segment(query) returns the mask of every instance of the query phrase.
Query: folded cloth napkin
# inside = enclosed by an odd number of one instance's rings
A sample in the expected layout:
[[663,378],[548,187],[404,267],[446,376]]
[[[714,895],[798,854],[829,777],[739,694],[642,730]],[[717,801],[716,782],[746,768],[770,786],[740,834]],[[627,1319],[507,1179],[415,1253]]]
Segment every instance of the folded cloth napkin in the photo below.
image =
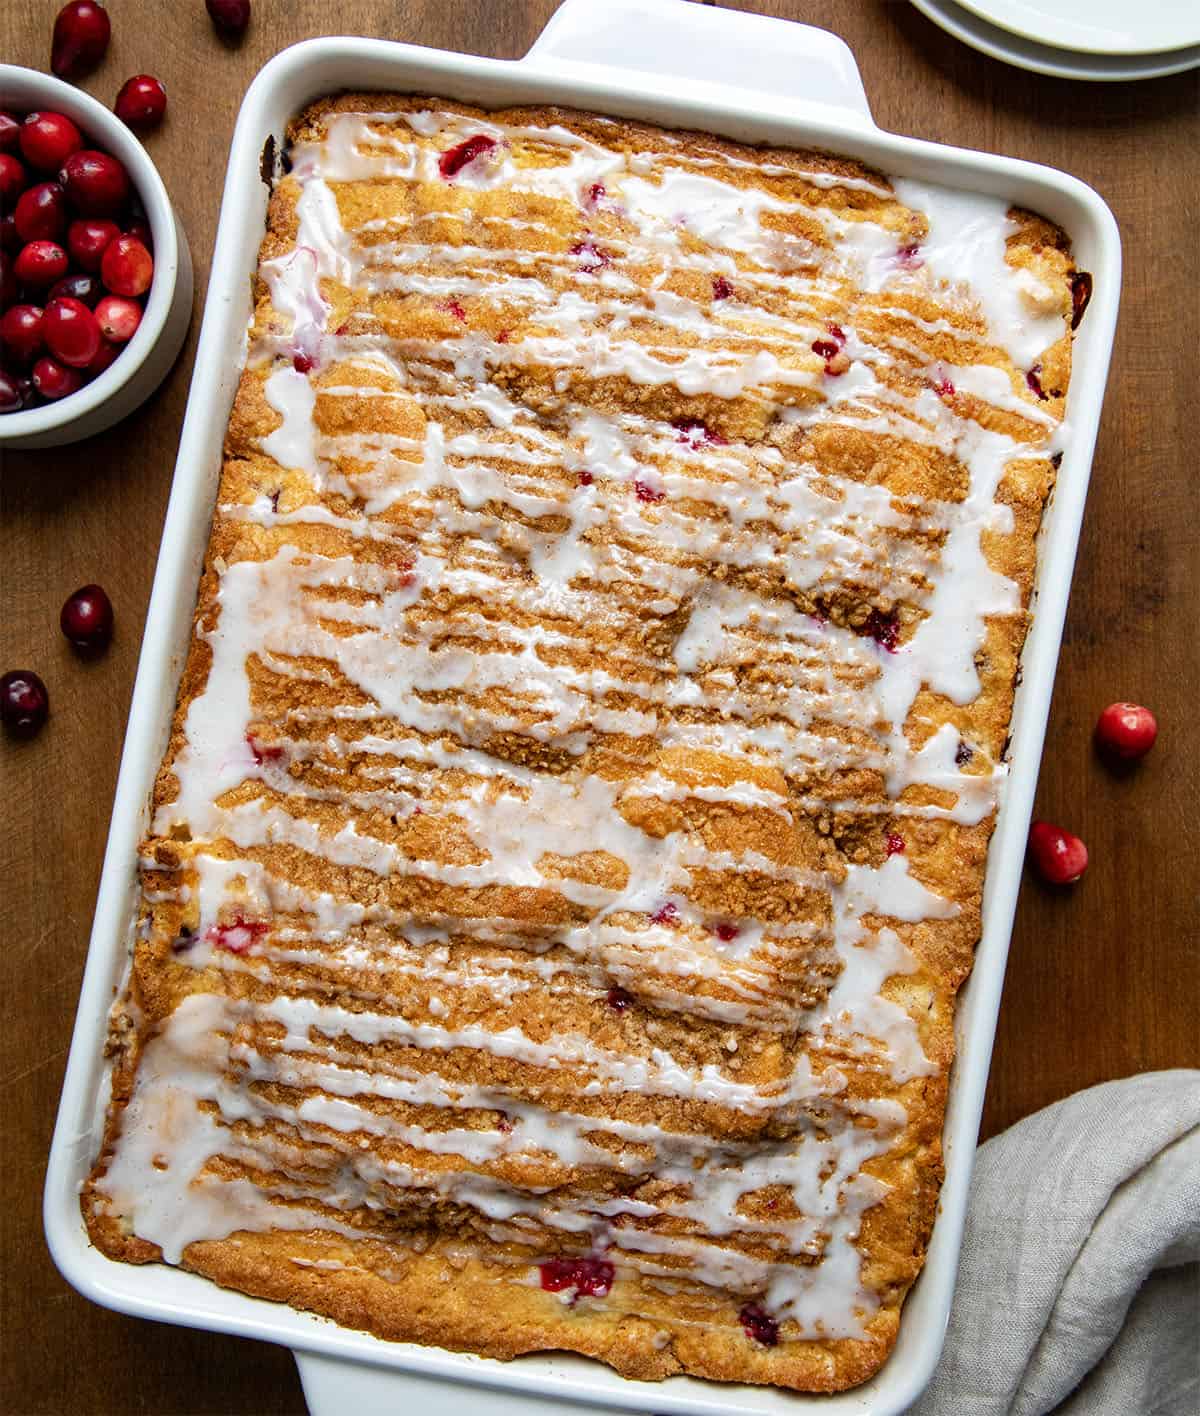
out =
[[1145,1074],[1087,1089],[1026,1118],[981,1146],[976,1158],[960,1268],[943,1356],[928,1390],[909,1416],[1133,1416],[1196,1416],[1200,1411],[1200,1071],[1177,1070]]

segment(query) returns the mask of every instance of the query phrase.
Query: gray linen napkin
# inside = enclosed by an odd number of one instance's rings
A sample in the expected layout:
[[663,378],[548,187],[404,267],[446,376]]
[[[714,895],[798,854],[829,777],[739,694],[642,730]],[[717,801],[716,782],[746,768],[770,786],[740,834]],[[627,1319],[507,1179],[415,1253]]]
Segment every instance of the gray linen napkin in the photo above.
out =
[[1090,1088],[1028,1117],[981,1146],[976,1158],[961,1262],[944,1352],[930,1387],[909,1416],[1131,1416],[1196,1416],[1200,1411],[1200,1070],[1150,1073]]

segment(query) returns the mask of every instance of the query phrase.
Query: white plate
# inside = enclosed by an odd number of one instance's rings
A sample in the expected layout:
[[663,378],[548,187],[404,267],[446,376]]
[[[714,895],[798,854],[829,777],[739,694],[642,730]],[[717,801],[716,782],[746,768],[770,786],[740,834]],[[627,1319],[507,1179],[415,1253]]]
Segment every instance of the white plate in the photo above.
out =
[[[124,1313],[260,1338],[295,1348],[313,1416],[451,1416],[556,1416],[567,1408],[698,1416],[896,1416],[910,1406],[933,1373],[945,1331],[1039,761],[1116,319],[1121,258],[1115,221],[1099,196],[1074,177],[1042,166],[885,133],[874,126],[853,55],[835,35],[778,19],[670,0],[566,0],[523,61],[498,61],[369,39],[314,39],[278,54],[255,79],[244,100],[235,133],[195,369],[134,693],[77,1021],[46,1181],[44,1218],[50,1250],[63,1275],[87,1297]],[[134,1266],[111,1261],[90,1245],[81,1221],[78,1186],[91,1167],[104,1115],[106,1016],[128,960],[138,850],[149,796],[169,730],[180,667],[190,635],[198,574],[209,531],[224,432],[238,377],[268,193],[259,175],[265,139],[278,143],[289,118],[313,97],[350,87],[439,94],[486,106],[556,102],[759,142],[842,152],[886,172],[1005,198],[1046,215],[1070,234],[1080,266],[1094,274],[1094,295],[1074,343],[1068,411],[1073,432],[1042,527],[1035,609],[1014,706],[1011,772],[991,843],[975,969],[956,1008],[956,1050],[944,1131],[945,1177],[924,1271],[905,1303],[896,1347],[885,1366],[862,1387],[823,1398],[677,1376],[659,1384],[628,1381],[595,1361],[563,1353],[540,1353],[509,1363],[376,1338],[279,1304],[253,1299],[166,1264]]]
[[1200,45],[1200,4],[1195,0],[960,0],[963,7],[996,26],[1039,43],[1087,54],[1166,56],[1167,52]]
[[[1087,52],[1039,41],[988,21],[977,10],[1002,15],[1011,27],[1017,14],[1034,13],[1050,7],[1055,0],[1042,0],[1018,7],[1003,0],[971,0],[970,7],[947,0],[912,0],[913,5],[940,27],[964,43],[996,59],[1040,74],[1091,81],[1126,81],[1161,77],[1200,66],[1200,43],[1158,52]],[[1124,6],[1121,0],[1087,0],[1100,14]],[[1074,13],[1082,9],[1082,0],[1062,0]],[[1189,31],[1194,32],[1198,26],[1188,13]]]

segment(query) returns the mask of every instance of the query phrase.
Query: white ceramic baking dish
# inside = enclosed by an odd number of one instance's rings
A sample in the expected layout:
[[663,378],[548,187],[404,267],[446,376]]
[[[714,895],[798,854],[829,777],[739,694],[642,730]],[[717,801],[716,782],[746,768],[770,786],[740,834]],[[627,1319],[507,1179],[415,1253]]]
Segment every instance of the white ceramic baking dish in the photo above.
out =
[[[77,1022],[47,1175],[44,1218],[51,1251],[65,1278],[92,1300],[130,1314],[266,1339],[295,1348],[311,1409],[325,1416],[405,1410],[433,1416],[465,1411],[514,1416],[584,1405],[608,1410],[758,1416],[820,1408],[828,1416],[883,1416],[905,1410],[926,1384],[940,1352],[954,1283],[966,1199],[1044,730],[1117,312],[1121,253],[1114,219],[1095,191],[1052,169],[883,133],[873,124],[856,65],[846,45],[829,33],[783,21],[669,0],[567,0],[524,60],[504,62],[364,39],[318,39],[287,50],[265,66],[246,95],[235,132],[198,354],[138,672]],[[1094,297],[1078,333],[1068,409],[1071,435],[1043,532],[1035,614],[1014,713],[1011,775],[991,848],[978,961],[957,1013],[958,1046],[945,1132],[946,1177],[925,1271],[907,1301],[895,1352],[877,1377],[853,1392],[823,1399],[677,1377],[661,1384],[628,1382],[598,1363],[554,1353],[505,1362],[381,1340],[275,1304],[247,1298],[164,1264],[138,1268],[112,1262],[88,1245],[76,1194],[95,1154],[107,1089],[102,1053],[108,1009],[126,967],[133,912],[136,851],[152,782],[165,744],[217,483],[223,434],[243,355],[250,287],[268,196],[259,163],[268,136],[280,143],[287,120],[310,99],[346,87],[444,95],[486,106],[548,101],[743,139],[822,148],[856,157],[886,172],[1002,196],[1045,214],[1070,233],[1080,265],[1094,273]]]

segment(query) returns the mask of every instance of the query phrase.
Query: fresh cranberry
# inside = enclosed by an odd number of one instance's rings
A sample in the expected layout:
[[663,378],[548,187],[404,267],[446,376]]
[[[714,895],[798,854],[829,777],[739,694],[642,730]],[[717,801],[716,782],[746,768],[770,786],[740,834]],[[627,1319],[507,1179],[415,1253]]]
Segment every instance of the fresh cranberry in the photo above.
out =
[[0,152],[13,153],[19,149],[20,123],[16,115],[9,111],[0,109]]
[[14,254],[23,243],[16,229],[15,217],[11,211],[0,217],[0,250]]
[[216,947],[237,955],[245,955],[260,937],[268,932],[270,925],[261,921],[249,921],[238,917],[232,924],[212,926],[206,933],[205,938]]
[[102,338],[117,344],[123,344],[133,337],[142,319],[142,306],[135,301],[122,296],[106,296],[96,307],[96,317]]
[[25,403],[25,396],[19,379],[13,374],[0,367],[0,415],[20,411]]
[[111,242],[105,250],[101,262],[101,277],[106,287],[115,295],[131,297],[143,294],[150,286],[153,274],[153,260],[145,246],[134,237],[122,235]]
[[466,139],[450,149],[442,153],[439,159],[439,172],[444,179],[450,180],[465,167],[480,157],[494,150],[496,146],[494,138],[481,134],[476,134]]
[[104,56],[110,40],[111,28],[109,17],[103,6],[91,0],[71,0],[60,11],[55,21],[52,39],[51,69],[59,78],[74,79],[96,67]]
[[607,991],[606,1002],[608,1006],[618,1013],[623,1012],[631,1006],[634,1000],[632,996],[624,989],[618,986],[614,986]]
[[44,312],[44,337],[51,354],[62,363],[74,368],[86,368],[98,352],[101,338],[101,331],[95,315],[83,302],[69,297],[50,300]]
[[904,838],[898,834],[894,833],[889,833],[886,840],[886,852],[889,857],[893,855],[903,853],[906,847]]
[[85,371],[89,378],[93,378],[102,373],[117,359],[122,351],[123,346],[102,338],[97,353]]
[[652,923],[674,927],[678,924],[679,917],[678,908],[673,901],[668,900],[655,911],[650,917]]
[[123,233],[140,241],[149,251],[153,251],[153,242],[151,230],[148,222],[143,216],[132,220],[125,227]]
[[732,284],[723,276],[719,276],[714,279],[712,283],[713,297],[716,300],[723,300],[731,298],[734,292]]
[[766,1347],[773,1347],[778,1344],[779,1338],[778,1323],[758,1303],[748,1303],[742,1307],[738,1315],[739,1321],[748,1337]]
[[1093,279],[1091,273],[1084,271],[1076,271],[1071,278],[1072,316],[1071,329],[1076,329],[1081,321],[1092,296],[1093,286]]
[[0,199],[6,207],[17,202],[27,183],[28,175],[22,162],[10,153],[0,153]]
[[67,234],[67,245],[71,258],[84,270],[90,272],[99,271],[104,250],[121,232],[116,223],[105,218],[82,218],[70,223]]
[[0,318],[0,342],[10,357],[23,364],[31,363],[41,351],[44,343],[44,324],[42,307],[30,304],[18,304],[10,307]]
[[66,204],[62,189],[55,182],[43,182],[32,186],[22,193],[16,204],[14,218],[17,231],[23,242],[42,239],[58,241],[66,226]]
[[42,357],[35,362],[32,371],[32,382],[38,394],[50,401],[57,401],[77,391],[82,383],[81,375],[75,369],[68,367],[49,357]]
[[95,584],[89,584],[75,591],[64,603],[60,615],[60,629],[74,648],[82,652],[96,652],[106,647],[112,638],[114,619],[112,603],[103,588]]
[[589,238],[575,243],[569,249],[569,254],[579,257],[579,266],[584,272],[593,273],[611,264],[611,255],[599,247]]
[[80,301],[90,309],[95,309],[104,294],[103,288],[97,276],[84,272],[75,272],[64,277],[51,286],[47,294],[47,300],[67,298]]
[[1132,761],[1140,758],[1150,751],[1156,741],[1158,728],[1154,714],[1142,705],[1126,702],[1117,702],[1106,707],[1100,715],[1095,730],[1096,743],[1103,752],[1120,759]]
[[1082,840],[1062,828],[1045,821],[1034,821],[1029,836],[1029,852],[1039,873],[1049,882],[1055,884],[1070,884],[1078,880],[1088,866],[1088,851]]
[[206,0],[206,9],[215,27],[222,36],[229,39],[240,38],[247,28],[251,17],[251,7],[250,0]]
[[14,264],[15,275],[24,284],[40,288],[47,287],[63,277],[68,271],[68,258],[62,247],[52,241],[36,240],[26,244],[17,254]]
[[58,170],[69,156],[82,148],[83,140],[81,132],[71,119],[60,113],[48,111],[34,111],[26,115],[20,129],[20,144],[23,157],[36,169],[53,172]]
[[124,167],[117,159],[105,153],[85,149],[71,154],[61,166],[59,177],[68,198],[80,213],[86,216],[111,216],[127,203],[130,191],[130,182]]
[[155,127],[161,122],[165,114],[167,99],[165,88],[160,80],[150,75],[143,74],[135,76],[126,81],[119,92],[114,107],[115,115],[132,128],[143,130]]
[[896,652],[899,641],[899,622],[895,612],[885,614],[877,609],[873,609],[864,623],[861,632],[872,639],[888,652]]
[[727,922],[722,922],[717,925],[715,929],[715,934],[720,941],[728,943],[737,938],[740,931],[737,926]]
[[0,310],[5,309],[17,301],[19,284],[16,272],[16,262],[14,257],[7,249],[0,249]]
[[38,675],[30,670],[14,670],[0,676],[0,720],[13,736],[28,738],[34,736],[45,723],[49,712],[49,700],[45,685]]
[[593,1257],[577,1258],[558,1258],[545,1261],[539,1265],[541,1286],[545,1291],[558,1292],[571,1288],[576,1289],[576,1295],[603,1297],[610,1291],[615,1275],[614,1265],[608,1261]]

